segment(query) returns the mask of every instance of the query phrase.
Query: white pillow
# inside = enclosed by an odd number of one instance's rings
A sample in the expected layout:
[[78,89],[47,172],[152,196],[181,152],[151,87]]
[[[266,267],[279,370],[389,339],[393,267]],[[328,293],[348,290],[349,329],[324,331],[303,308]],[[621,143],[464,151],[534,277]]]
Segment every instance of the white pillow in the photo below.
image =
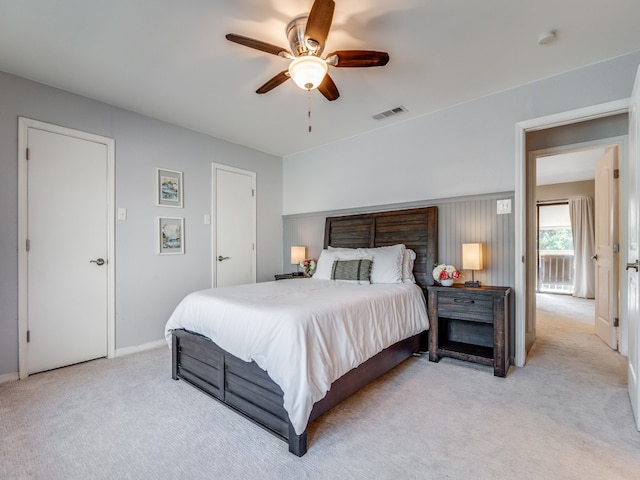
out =
[[406,248],[403,258],[403,268],[402,279],[403,283],[416,283],[415,278],[413,274],[413,270],[414,262],[416,258],[416,253],[411,249]]
[[403,259],[406,248],[404,244],[397,244],[397,245],[374,248],[360,249],[356,249],[366,255],[371,255],[373,258],[370,280],[372,284],[381,283],[389,284],[396,283],[403,283]]
[[[371,257],[373,260],[370,281],[372,284],[377,283],[403,283],[403,261],[406,248],[404,244],[397,244],[397,245],[373,248],[356,248],[328,247],[328,250],[322,250],[327,253],[324,260],[329,264],[323,265],[322,272],[320,269],[320,262],[323,258],[322,252],[317,263],[316,272],[313,276],[319,279],[330,279],[332,264],[336,258],[345,259],[364,258]],[[332,256],[330,262],[328,256]],[[321,276],[317,276],[319,271]]]
[[334,254],[330,252],[325,249],[323,249],[316,263],[316,267],[315,271],[312,276],[313,279],[329,280],[330,278],[332,265],[334,260]]
[[333,263],[337,259],[345,259],[366,258],[367,256],[355,249],[336,249],[330,248],[330,250],[323,249],[316,263],[316,268],[312,278],[323,280],[330,280]]

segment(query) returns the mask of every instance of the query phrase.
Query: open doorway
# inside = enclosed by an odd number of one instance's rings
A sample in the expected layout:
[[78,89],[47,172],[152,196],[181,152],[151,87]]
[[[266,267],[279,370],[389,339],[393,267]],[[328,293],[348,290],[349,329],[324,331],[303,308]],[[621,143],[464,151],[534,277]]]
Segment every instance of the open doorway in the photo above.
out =
[[[618,213],[617,190],[611,195],[601,195],[599,188],[599,169],[602,161],[613,148],[617,154],[618,146],[607,141],[603,143],[561,146],[530,152],[535,171],[536,184],[533,197],[535,212],[536,254],[537,258],[534,318],[536,329],[540,318],[573,318],[590,325],[594,333],[613,349],[617,349],[617,338],[618,298],[617,265],[610,261],[611,271],[606,279],[597,274],[602,259],[597,256],[596,233],[596,224],[611,225],[611,244],[617,252],[618,222],[611,222],[608,217],[617,218]],[[598,326],[601,315],[611,327],[603,333]],[[547,320],[539,324],[548,328],[550,324]],[[601,212],[605,212],[606,218],[600,218]],[[604,283],[601,287],[597,287],[598,282]],[[563,315],[553,315],[563,311]]]
[[[628,275],[620,274],[619,303],[622,312],[619,321],[619,355],[628,356],[627,365],[631,403],[637,420],[638,378],[637,347],[638,343],[637,312],[638,299],[637,278],[638,237],[637,200],[638,185],[636,173],[638,164],[637,152],[638,126],[635,108],[638,104],[638,85],[636,80],[632,99],[624,99],[516,123],[516,166],[515,217],[516,230],[515,259],[516,274],[515,289],[515,341],[514,362],[516,366],[524,366],[529,348],[535,340],[535,301],[535,268],[536,264],[535,245],[531,246],[530,240],[532,233],[531,226],[535,202],[533,193],[535,189],[535,158],[532,166],[529,153],[540,148],[577,143],[566,140],[566,135],[554,135],[554,131],[567,127],[578,127],[573,133],[581,137],[579,141],[609,140],[619,146],[620,172],[620,241],[618,262],[624,261],[619,267],[636,270]],[[547,145],[540,146],[532,139],[532,135],[538,135]],[[591,124],[593,129],[584,128],[584,124]]]
[[[595,306],[594,294],[595,272],[592,263],[594,230],[593,208],[587,214],[587,232],[576,230],[576,218],[572,219],[570,202],[574,202],[578,199],[586,199],[592,204],[595,199],[595,181],[596,163],[604,155],[605,147],[599,145],[588,148],[570,147],[554,148],[532,153],[535,157],[536,173],[535,202],[536,216],[537,258],[535,307],[535,318],[538,334],[553,339],[551,332],[560,327],[567,334],[584,334],[585,329],[594,330]],[[588,237],[586,244],[592,245],[586,253],[582,248],[577,259],[574,239],[581,246],[583,234]]]
[[[619,145],[619,158],[626,158],[629,127],[628,118],[628,101],[618,101],[518,123],[516,127],[516,144],[517,159],[515,208],[516,212],[516,296],[515,341],[514,362],[516,366],[524,366],[528,352],[536,339],[536,269],[537,265],[535,197],[536,181],[536,157],[532,152],[557,149],[555,153],[574,150],[577,145],[584,149],[601,145]],[[627,343],[626,315],[622,315],[620,325],[620,351],[625,355]],[[625,286],[621,291],[620,305],[626,305],[626,277],[624,278]],[[626,238],[626,224],[622,224],[622,239]],[[622,199],[626,185],[623,181]]]

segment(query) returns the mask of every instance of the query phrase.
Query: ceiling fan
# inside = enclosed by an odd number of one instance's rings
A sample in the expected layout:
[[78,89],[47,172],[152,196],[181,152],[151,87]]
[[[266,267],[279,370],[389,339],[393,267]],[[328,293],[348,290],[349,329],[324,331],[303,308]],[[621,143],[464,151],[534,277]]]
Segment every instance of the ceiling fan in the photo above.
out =
[[328,73],[328,66],[341,68],[385,66],[389,60],[389,53],[369,50],[340,50],[330,53],[323,59],[321,57],[331,25],[335,6],[334,0],[315,0],[309,14],[296,17],[287,25],[286,32],[291,50],[244,36],[230,33],[226,35],[227,40],[252,48],[292,60],[288,68],[277,74],[255,91],[259,94],[267,93],[290,78],[301,88],[309,91],[316,88],[330,101],[336,100],[340,95],[336,86]]

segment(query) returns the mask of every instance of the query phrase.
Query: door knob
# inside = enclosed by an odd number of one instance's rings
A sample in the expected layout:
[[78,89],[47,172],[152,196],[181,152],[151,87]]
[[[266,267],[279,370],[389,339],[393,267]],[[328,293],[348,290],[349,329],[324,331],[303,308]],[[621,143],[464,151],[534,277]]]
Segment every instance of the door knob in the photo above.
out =
[[223,261],[228,259],[231,257],[226,256],[224,257],[220,255],[220,256],[217,257],[218,262],[219,261]]
[[591,260],[592,259],[597,261],[598,257],[598,256],[599,255],[595,254],[591,256]]
[[640,262],[637,258],[634,263],[627,263],[626,266],[626,270],[635,269],[637,273],[638,272],[640,267]]
[[95,263],[99,266],[101,266],[105,264],[106,262],[103,258],[99,258],[95,260],[90,260],[90,263]]

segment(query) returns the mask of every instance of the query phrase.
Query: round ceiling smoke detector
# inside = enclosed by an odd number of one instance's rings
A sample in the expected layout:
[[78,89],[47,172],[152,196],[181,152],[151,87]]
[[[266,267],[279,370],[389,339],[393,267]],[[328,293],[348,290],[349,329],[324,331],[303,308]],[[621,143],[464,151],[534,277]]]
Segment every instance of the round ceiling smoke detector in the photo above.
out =
[[553,41],[557,36],[557,30],[553,29],[555,30],[551,30],[544,32],[538,36],[538,44],[540,45],[544,45],[549,43]]

